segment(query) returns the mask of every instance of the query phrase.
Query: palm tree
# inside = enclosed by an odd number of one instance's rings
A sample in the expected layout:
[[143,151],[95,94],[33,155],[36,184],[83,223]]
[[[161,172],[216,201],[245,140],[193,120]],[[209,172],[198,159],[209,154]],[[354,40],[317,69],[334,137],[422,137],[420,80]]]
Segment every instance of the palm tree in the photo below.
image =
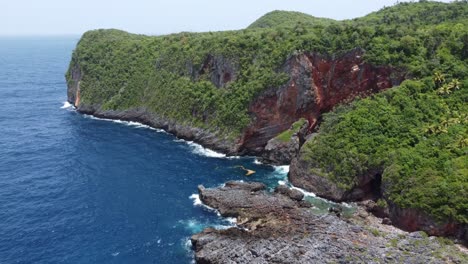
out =
[[436,87],[440,87],[445,81],[445,77],[444,74],[443,74],[439,72],[435,72],[434,75],[433,80],[436,85]]
[[451,89],[460,89],[461,83],[458,79],[453,79],[451,82],[453,88]]

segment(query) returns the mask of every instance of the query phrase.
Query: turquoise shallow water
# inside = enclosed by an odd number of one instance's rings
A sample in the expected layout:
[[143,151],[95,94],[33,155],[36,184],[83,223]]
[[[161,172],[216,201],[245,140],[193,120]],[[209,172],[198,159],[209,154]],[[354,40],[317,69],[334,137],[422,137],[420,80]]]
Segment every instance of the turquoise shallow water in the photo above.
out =
[[250,180],[260,180],[273,186],[286,175],[281,169],[255,163],[253,158],[229,159],[193,144],[178,140],[171,135],[135,124],[104,121],[81,115],[69,108],[63,107],[66,100],[66,87],[64,76],[73,49],[79,38],[0,38],[0,220],[0,263],[188,263],[193,259],[187,243],[189,236],[209,225],[221,227],[231,224],[201,206],[196,206],[190,196],[196,192],[199,183],[212,188],[232,179],[247,180],[242,171],[234,166],[241,165],[258,171]]

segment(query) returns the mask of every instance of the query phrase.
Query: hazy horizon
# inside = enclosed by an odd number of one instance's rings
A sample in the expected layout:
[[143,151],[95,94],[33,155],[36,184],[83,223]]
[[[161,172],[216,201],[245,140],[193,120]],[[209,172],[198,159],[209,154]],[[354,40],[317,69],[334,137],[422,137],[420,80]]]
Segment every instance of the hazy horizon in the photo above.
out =
[[[82,0],[79,5],[57,0],[32,1],[28,0],[17,0],[3,4],[3,13],[0,19],[0,36],[6,37],[11,36],[78,36],[89,30],[104,28],[113,28],[139,34],[160,35],[185,31],[196,32],[231,30],[236,30],[244,28],[266,13],[276,10],[298,11],[318,17],[324,17],[339,20],[350,19],[363,16],[387,6],[395,4],[398,0],[379,0],[375,1],[363,0],[350,1],[346,0],[318,0],[313,2],[305,0],[297,0],[293,2],[288,2],[277,0],[271,0],[266,3],[260,3],[244,0],[233,2],[218,2],[206,0],[193,1],[187,0],[175,0],[170,2],[143,0],[126,1],[120,0],[105,0],[97,2],[90,0]],[[440,2],[452,2],[447,0]]]

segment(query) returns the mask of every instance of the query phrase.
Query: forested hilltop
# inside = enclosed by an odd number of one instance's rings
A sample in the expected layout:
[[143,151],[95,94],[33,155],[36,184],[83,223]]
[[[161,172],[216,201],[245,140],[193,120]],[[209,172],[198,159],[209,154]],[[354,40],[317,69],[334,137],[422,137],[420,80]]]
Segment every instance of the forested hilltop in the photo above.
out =
[[[302,116],[311,124],[309,133],[318,129],[319,134],[306,141],[292,167],[291,175],[293,183],[334,200],[365,199],[371,194],[383,207],[390,206],[392,220],[404,228],[422,228],[431,233],[426,220],[414,226],[407,226],[404,209],[412,209],[434,220],[433,234],[468,236],[468,103],[468,4],[467,0],[448,3],[421,1],[417,3],[401,3],[353,20],[338,21],[313,17],[297,12],[275,11],[265,15],[244,30],[200,33],[183,33],[161,36],[136,35],[117,30],[96,30],[85,33],[74,51],[67,75],[69,100],[84,112],[102,115],[135,109],[178,124],[207,131],[236,145],[253,138],[264,146],[267,140],[279,134]],[[274,117],[292,109],[286,95],[295,95],[295,112],[272,123],[277,119],[261,119],[275,109]],[[346,96],[340,97],[340,83],[346,84],[349,73],[357,85]],[[304,92],[286,92],[307,85],[311,86]],[[333,109],[321,121],[320,113]],[[323,187],[317,186],[317,179],[327,182]],[[330,66],[324,71],[323,61],[328,61]],[[334,76],[342,80],[332,85]],[[302,103],[303,94],[311,97]],[[270,133],[258,132],[266,127]],[[312,108],[298,106],[314,104]]]

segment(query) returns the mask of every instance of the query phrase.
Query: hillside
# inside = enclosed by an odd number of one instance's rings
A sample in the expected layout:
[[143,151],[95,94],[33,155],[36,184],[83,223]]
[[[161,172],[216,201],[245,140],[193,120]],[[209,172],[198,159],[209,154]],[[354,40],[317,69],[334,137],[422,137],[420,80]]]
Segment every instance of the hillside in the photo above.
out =
[[466,239],[468,219],[468,145],[468,92],[468,1],[445,3],[421,1],[417,3],[401,3],[357,19],[342,21],[315,18],[302,13],[274,11],[259,19],[245,30],[201,33],[182,33],[156,37],[131,34],[116,30],[96,30],[85,33],[74,52],[67,76],[69,101],[77,106],[78,111],[104,117],[135,120],[166,129],[182,137],[195,140],[207,146],[233,154],[261,154],[268,141],[285,131],[297,120],[304,118],[309,124],[307,133],[319,132],[318,136],[305,136],[306,142],[291,167],[290,180],[298,186],[335,200],[357,200],[372,198],[387,208],[394,224],[409,230],[422,229],[432,234],[451,235]]
[[286,27],[293,28],[299,26],[303,26],[324,25],[328,25],[336,21],[325,18],[317,18],[300,12],[275,10],[266,14],[258,19],[248,26],[248,29],[261,28],[271,28],[278,27],[288,28]]

